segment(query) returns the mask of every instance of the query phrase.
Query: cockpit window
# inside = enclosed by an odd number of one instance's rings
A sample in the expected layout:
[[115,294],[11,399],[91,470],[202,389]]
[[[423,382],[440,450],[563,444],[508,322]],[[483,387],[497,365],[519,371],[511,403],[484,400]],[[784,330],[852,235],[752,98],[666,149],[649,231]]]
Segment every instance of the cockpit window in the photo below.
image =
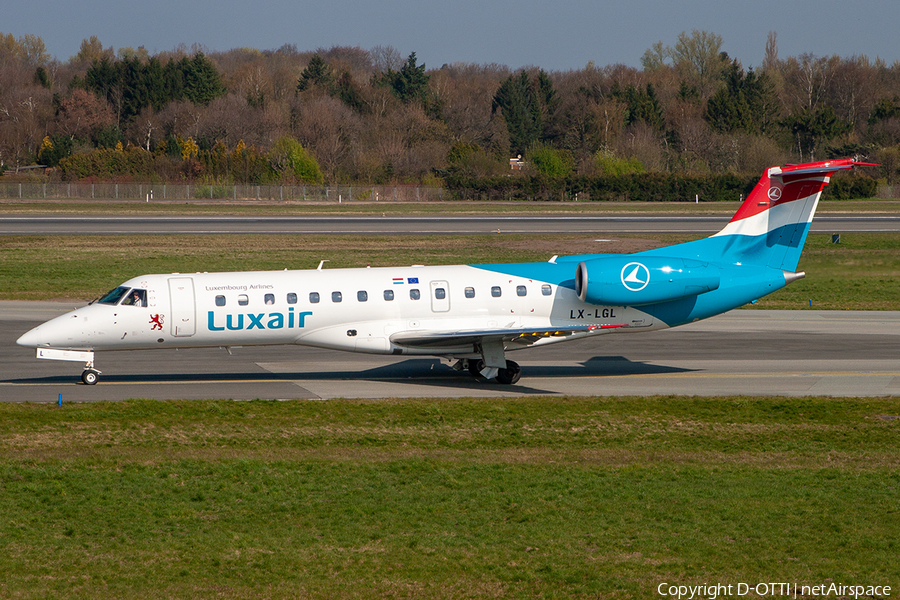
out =
[[113,305],[117,304],[128,291],[129,289],[128,287],[120,286],[104,295],[97,303]]
[[140,289],[134,289],[127,293],[121,304],[124,306],[129,305],[139,307],[146,307],[147,305],[146,298],[147,300],[147,294],[146,290]]

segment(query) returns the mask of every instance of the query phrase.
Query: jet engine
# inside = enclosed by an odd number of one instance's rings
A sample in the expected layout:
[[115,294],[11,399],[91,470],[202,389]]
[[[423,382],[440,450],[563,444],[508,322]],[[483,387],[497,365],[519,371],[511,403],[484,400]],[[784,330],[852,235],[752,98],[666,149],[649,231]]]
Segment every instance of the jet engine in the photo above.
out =
[[690,259],[634,255],[600,257],[580,262],[576,271],[575,289],[579,298],[585,303],[605,305],[636,306],[672,300],[697,295],[717,289],[720,284],[720,272],[717,267],[708,263]]

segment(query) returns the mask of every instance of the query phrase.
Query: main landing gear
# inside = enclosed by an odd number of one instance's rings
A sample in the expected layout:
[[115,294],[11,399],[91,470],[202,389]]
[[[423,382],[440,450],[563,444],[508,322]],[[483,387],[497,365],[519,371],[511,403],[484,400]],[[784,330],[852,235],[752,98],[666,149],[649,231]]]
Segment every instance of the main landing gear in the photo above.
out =
[[509,385],[517,383],[521,376],[521,367],[514,361],[507,360],[507,367],[499,369],[496,378],[499,383]]
[[521,376],[521,368],[515,361],[506,360],[506,367],[496,369],[496,374],[489,377],[491,369],[486,369],[484,361],[480,359],[476,359],[469,360],[463,359],[458,370],[466,369],[475,377],[484,377],[487,379],[495,378],[497,382],[505,385],[509,385],[517,383]]

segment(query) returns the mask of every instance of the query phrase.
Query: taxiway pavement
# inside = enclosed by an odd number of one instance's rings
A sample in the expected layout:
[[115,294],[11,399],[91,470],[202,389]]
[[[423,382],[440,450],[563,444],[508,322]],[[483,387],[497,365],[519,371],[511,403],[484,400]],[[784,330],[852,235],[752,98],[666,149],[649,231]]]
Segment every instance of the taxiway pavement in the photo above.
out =
[[476,380],[466,373],[455,373],[445,360],[356,354],[292,346],[235,348],[231,355],[218,348],[97,353],[97,366],[103,373],[99,384],[89,387],[80,383],[81,364],[36,359],[33,350],[14,345],[18,336],[43,321],[76,307],[77,303],[0,301],[0,400],[15,402],[57,402],[61,393],[64,402],[140,398],[163,399],[302,399],[414,397],[501,397],[523,395],[776,395],[873,396],[900,395],[900,312],[785,311],[739,310],[675,329],[637,334],[613,334],[510,353],[508,357],[523,366],[523,378],[513,387]]

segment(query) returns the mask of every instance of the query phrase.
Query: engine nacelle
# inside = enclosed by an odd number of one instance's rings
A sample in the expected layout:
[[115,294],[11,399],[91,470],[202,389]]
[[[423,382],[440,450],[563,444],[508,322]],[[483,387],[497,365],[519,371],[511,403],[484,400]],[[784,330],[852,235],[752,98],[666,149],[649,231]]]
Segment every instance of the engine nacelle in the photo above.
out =
[[720,284],[720,270],[708,263],[690,259],[632,255],[602,257],[588,260],[578,264],[575,283],[576,293],[583,302],[602,305],[635,306],[673,300],[704,293],[717,289]]

